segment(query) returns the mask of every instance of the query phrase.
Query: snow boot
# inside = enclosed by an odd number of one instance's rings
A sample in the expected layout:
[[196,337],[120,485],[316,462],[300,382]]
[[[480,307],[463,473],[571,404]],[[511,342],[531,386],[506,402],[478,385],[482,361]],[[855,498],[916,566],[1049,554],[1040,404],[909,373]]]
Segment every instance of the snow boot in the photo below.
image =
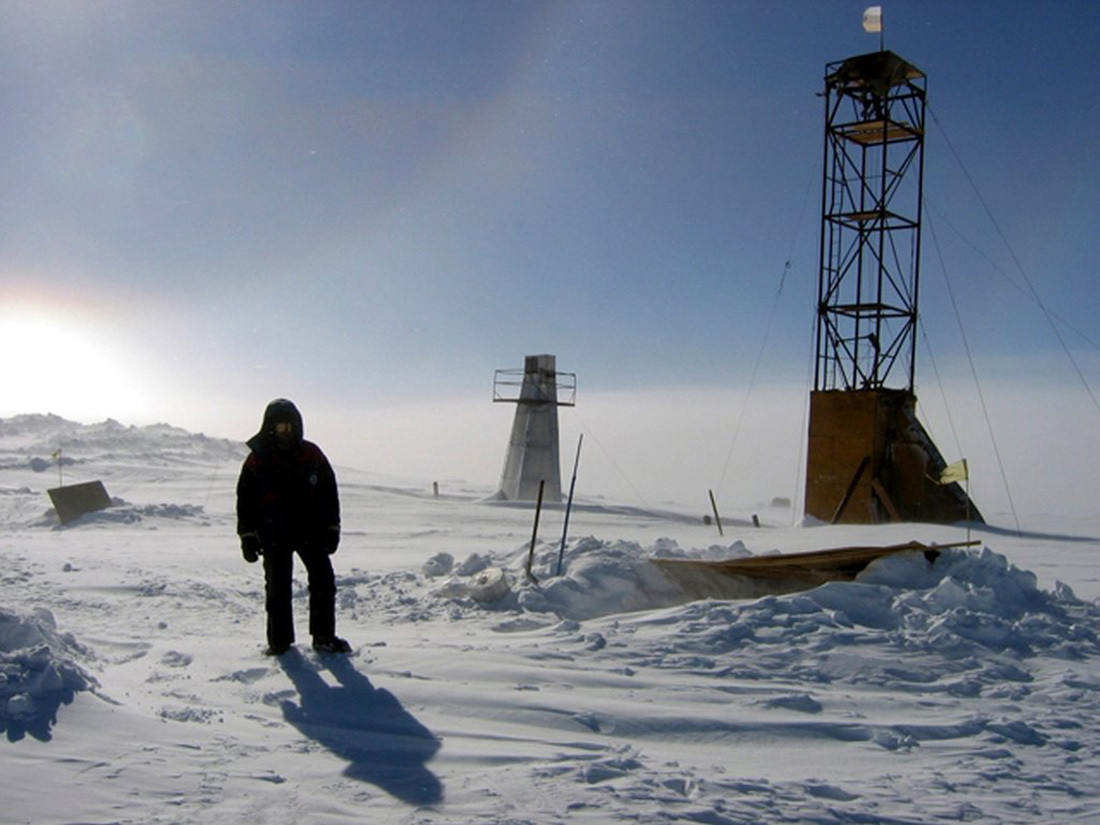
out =
[[351,646],[346,640],[336,636],[330,637],[315,637],[313,640],[313,650],[319,653],[351,653]]

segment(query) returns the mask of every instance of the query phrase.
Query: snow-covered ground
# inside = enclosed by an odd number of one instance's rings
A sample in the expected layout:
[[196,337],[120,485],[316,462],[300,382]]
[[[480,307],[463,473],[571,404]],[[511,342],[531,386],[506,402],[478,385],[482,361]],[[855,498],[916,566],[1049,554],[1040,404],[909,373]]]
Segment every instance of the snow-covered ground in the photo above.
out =
[[[297,592],[298,649],[277,659],[263,657],[262,570],[242,561],[234,533],[233,490],[244,446],[163,426],[77,425],[51,416],[0,419],[0,700],[2,821],[14,823],[383,822],[451,823],[1100,822],[1100,515],[1016,529],[974,528],[977,547],[945,551],[932,566],[920,555],[894,557],[874,566],[856,583],[830,583],[801,593],[734,600],[696,599],[646,560],[654,556],[724,557],[855,545],[962,541],[964,527],[791,527],[787,513],[760,510],[762,527],[729,523],[723,539],[696,514],[647,511],[581,496],[571,518],[562,576],[556,574],[564,510],[544,509],[533,569],[540,583],[524,582],[534,507],[491,501],[492,490],[450,486],[434,499],[429,485],[339,467],[345,535],[337,557],[339,629],[356,647],[350,657],[318,657],[307,647],[304,577]],[[61,447],[65,484],[102,479],[116,506],[59,528],[45,491],[59,482],[53,451]],[[470,597],[490,566],[508,571],[511,592],[488,605]]]

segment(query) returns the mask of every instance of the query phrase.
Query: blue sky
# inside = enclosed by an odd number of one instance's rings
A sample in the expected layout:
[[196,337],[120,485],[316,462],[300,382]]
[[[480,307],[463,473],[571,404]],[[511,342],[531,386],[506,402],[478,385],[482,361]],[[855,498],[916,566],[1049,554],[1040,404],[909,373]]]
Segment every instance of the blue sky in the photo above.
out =
[[[464,404],[469,428],[483,405],[492,439],[505,442],[508,415],[489,403],[493,369],[521,367],[524,354],[554,352],[561,369],[578,373],[578,412],[593,394],[744,390],[752,378],[802,387],[808,370],[817,271],[825,64],[879,47],[859,24],[865,2],[73,2],[8,2],[0,3],[0,200],[0,321],[4,346],[24,342],[0,414],[51,411],[71,417],[170,422],[224,436],[247,436],[269,397],[298,399],[308,418],[402,415],[403,405]],[[939,251],[925,238],[921,311],[939,370],[968,373],[943,272],[946,268],[979,371],[1082,391],[1047,320],[1028,295],[1017,261],[1057,322],[1087,379],[1097,384],[1100,165],[1095,162],[1100,72],[1094,70],[1100,7],[1091,2],[928,2],[884,3],[887,46],[926,71],[933,126],[926,142],[926,204]],[[924,345],[918,353],[918,385],[928,380]]]

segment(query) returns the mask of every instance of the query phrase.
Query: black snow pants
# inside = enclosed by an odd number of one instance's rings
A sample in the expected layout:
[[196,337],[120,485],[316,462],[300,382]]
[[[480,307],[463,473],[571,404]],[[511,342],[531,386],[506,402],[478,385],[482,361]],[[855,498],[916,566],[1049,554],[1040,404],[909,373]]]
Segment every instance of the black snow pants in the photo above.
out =
[[[295,635],[292,611],[293,565],[295,550],[283,547],[264,548],[263,558],[265,582],[268,645],[277,649],[287,647],[295,641]],[[335,634],[335,579],[330,557],[325,550],[306,546],[295,549],[307,570],[309,595],[309,631],[314,638],[332,638]]]

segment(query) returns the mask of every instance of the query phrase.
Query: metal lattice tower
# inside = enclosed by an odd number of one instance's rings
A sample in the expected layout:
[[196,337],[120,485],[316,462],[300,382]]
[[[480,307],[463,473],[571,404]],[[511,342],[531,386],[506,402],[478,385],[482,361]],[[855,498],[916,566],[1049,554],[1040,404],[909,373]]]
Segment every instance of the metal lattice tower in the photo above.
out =
[[815,381],[815,390],[874,390],[891,386],[912,392],[914,384],[925,122],[925,74],[890,51],[879,51],[827,65],[825,83],[826,121]]
[[825,79],[826,121],[815,384],[811,397],[807,449],[806,514],[830,523],[877,523],[889,521],[922,521],[944,523],[982,518],[959,484],[939,484],[936,479],[947,463],[917,417],[914,388],[925,123],[925,75],[895,54],[885,50],[828,64]]

